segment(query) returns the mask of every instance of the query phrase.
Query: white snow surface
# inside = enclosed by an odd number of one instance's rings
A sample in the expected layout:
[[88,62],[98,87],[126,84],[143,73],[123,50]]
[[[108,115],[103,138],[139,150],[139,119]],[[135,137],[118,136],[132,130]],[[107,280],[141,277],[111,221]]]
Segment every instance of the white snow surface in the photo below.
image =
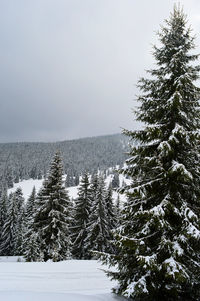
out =
[[[44,179],[39,180],[35,179],[27,179],[29,180],[25,180],[18,182],[20,183],[14,183],[14,187],[9,189],[8,190],[8,194],[12,193],[10,192],[14,193],[18,187],[22,187],[21,188],[26,202],[28,198],[31,194],[33,188],[35,185],[36,192],[38,192],[42,186]],[[69,194],[70,198],[76,199],[78,196],[78,186],[73,186],[75,187],[68,187],[67,190]],[[108,176],[105,181],[107,186],[108,186],[111,180],[111,176]],[[128,182],[131,180],[124,179],[125,178],[121,175],[120,176],[120,183],[122,183],[123,179],[125,180],[123,181]],[[125,195],[121,195],[120,193],[120,199],[123,203],[126,199]],[[113,193],[113,199],[116,200],[118,195],[118,194],[115,190]],[[63,177],[65,180],[65,175]]]
[[103,268],[100,263],[95,260],[70,260],[56,263],[52,262],[16,262],[17,258],[15,257],[0,257],[0,300],[5,301],[85,301],[121,301],[125,299],[116,296],[111,293],[111,289],[116,283],[110,281],[101,269]]

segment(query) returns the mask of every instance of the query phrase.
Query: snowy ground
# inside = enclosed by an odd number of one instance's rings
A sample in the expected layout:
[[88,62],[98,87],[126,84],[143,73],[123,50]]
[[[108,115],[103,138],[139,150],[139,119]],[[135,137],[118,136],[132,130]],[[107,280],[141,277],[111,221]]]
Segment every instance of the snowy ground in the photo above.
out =
[[[8,192],[8,193],[15,192],[15,190],[19,187],[21,187],[25,200],[27,200],[31,193],[34,185],[37,193],[42,186],[43,180],[36,180],[30,179],[28,180],[24,180],[18,183],[15,183],[13,188],[9,189]],[[67,188],[70,197],[75,199],[78,195],[78,186],[74,186],[76,187],[71,187]],[[118,195],[118,193],[114,191],[113,193],[113,197],[115,201],[116,200]],[[122,204],[125,200],[125,196],[121,195],[120,194],[120,199],[122,202]],[[108,176],[106,180],[106,183],[108,186],[111,180],[109,176]],[[120,175],[120,181],[121,183],[124,178]],[[127,182],[131,180],[125,180]]]
[[102,267],[97,261],[93,260],[90,261],[86,260],[71,260],[57,263],[49,262],[32,263],[20,262],[15,262],[18,257],[8,257],[6,258],[0,257],[0,300],[5,301],[76,301],[122,301],[123,299],[116,296],[111,293],[111,288],[116,284],[109,280],[101,269]]

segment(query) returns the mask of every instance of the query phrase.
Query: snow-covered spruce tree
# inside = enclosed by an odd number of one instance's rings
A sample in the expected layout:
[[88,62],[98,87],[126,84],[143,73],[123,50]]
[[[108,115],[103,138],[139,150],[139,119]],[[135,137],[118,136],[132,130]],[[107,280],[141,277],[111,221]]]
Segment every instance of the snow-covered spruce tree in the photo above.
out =
[[8,198],[8,211],[6,219],[2,229],[1,243],[0,248],[0,254],[6,256],[11,256],[15,255],[16,249],[17,228],[17,204],[15,196],[12,192]]
[[[92,202],[91,213],[89,220],[88,234],[85,240],[85,247],[91,252],[90,254],[92,255],[92,251],[106,252],[110,252],[111,229],[109,228],[109,224],[105,199],[105,184],[103,179],[100,175],[99,177],[95,176],[94,178],[93,187],[97,185],[96,190],[97,191],[93,191],[93,196],[94,198]],[[97,184],[96,181],[97,179]]]
[[116,208],[113,203],[113,199],[112,194],[113,192],[112,185],[110,182],[110,184],[106,190],[105,195],[106,212],[108,224],[108,229],[109,229],[108,233],[109,245],[109,250],[106,250],[112,253],[116,253],[116,248],[113,243],[113,231],[116,230],[118,223],[118,218]]
[[112,188],[112,184],[110,184],[106,190],[105,195],[105,200],[106,208],[108,219],[109,229],[111,230],[116,229],[117,223],[117,219],[115,207],[113,203],[113,199],[112,195],[113,191]]
[[[44,179],[42,187],[36,195],[34,201],[34,188],[28,200],[27,199],[26,214],[26,232],[23,245],[24,252],[24,256],[27,262],[28,261],[44,261],[45,243],[46,242],[42,239],[41,232],[42,232],[41,223],[39,223],[40,215],[40,213],[45,206],[48,198],[47,193],[47,186],[48,184],[47,179]],[[35,219],[37,215],[37,221],[39,222],[35,223]]]
[[96,173],[92,174],[91,179],[91,183],[92,197],[93,201],[96,199],[97,195],[98,179],[99,179],[97,171]]
[[1,192],[0,205],[0,243],[1,245],[1,240],[3,227],[6,221],[8,212],[8,200],[7,189],[3,189],[2,194]]
[[43,261],[44,260],[43,256],[43,252],[41,252],[41,247],[40,249],[41,244],[40,240],[40,236],[30,228],[29,228],[25,239],[24,250],[24,258],[29,262]]
[[53,158],[47,178],[44,182],[43,188],[40,192],[39,197],[36,203],[37,209],[34,218],[34,231],[39,233],[40,238],[41,242],[40,247],[40,254],[44,253],[44,261],[51,259],[54,261],[58,261],[63,260],[70,258],[71,254],[71,242],[69,230],[71,202],[67,193],[64,186],[62,178],[62,166],[60,154],[58,151]]
[[25,234],[23,242],[23,254],[27,261],[36,261],[37,256],[39,257],[40,252],[38,252],[38,245],[37,243],[39,240],[38,234],[34,232],[34,215],[36,211],[36,191],[35,186],[34,186],[30,196],[29,197],[26,203],[25,210]]
[[157,64],[157,68],[149,72],[151,79],[142,78],[139,82],[139,87],[142,93],[139,97],[141,104],[137,111],[137,119],[145,123],[146,127],[140,131],[124,131],[130,138],[139,142],[137,147],[132,147],[130,151],[130,157],[126,162],[123,172],[132,178],[132,183],[123,188],[128,198],[123,210],[123,221],[116,234],[116,242],[119,252],[116,256],[102,256],[102,258],[111,265],[117,265],[117,272],[108,271],[108,275],[118,281],[118,286],[114,289],[115,293],[138,301],[142,300],[155,301],[161,300],[166,301],[195,301],[200,300],[200,182],[198,145],[199,141],[199,89],[193,84],[198,78],[199,66],[195,66],[194,62],[198,56],[190,54],[194,47],[194,40],[189,29],[187,28],[185,16],[180,8],[174,7],[172,14],[159,34],[161,44],[160,48],[154,47],[154,54]]
[[34,211],[35,211],[36,195],[36,191],[35,186],[34,186],[30,196],[29,197],[26,203],[25,210],[26,219],[27,223],[33,218]]
[[121,202],[119,193],[118,193],[115,206],[116,223],[116,228],[121,225]]
[[92,256],[91,255],[88,249],[87,249],[84,241],[88,234],[89,218],[91,212],[92,198],[92,193],[89,181],[89,177],[87,172],[85,172],[82,177],[81,180],[80,185],[78,189],[78,198],[75,200],[74,217],[73,216],[74,224],[72,229],[73,249],[73,254],[75,258],[80,259],[88,259]]
[[13,197],[15,200],[16,205],[17,209],[16,226],[16,240],[15,251],[15,255],[23,255],[23,241],[25,233],[25,215],[24,200],[23,193],[21,188],[17,188],[13,196]]

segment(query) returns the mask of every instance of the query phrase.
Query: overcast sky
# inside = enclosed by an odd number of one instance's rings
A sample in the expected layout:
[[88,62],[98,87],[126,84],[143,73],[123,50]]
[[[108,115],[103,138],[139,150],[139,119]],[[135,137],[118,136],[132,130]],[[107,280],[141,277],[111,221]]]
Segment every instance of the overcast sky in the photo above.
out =
[[[145,74],[144,70],[153,67],[153,59],[151,54],[152,46],[157,40],[156,33],[164,19],[168,18],[175,2],[170,0],[26,0],[0,0],[0,142],[33,141],[55,141],[107,134],[118,133],[123,128],[133,129],[137,126],[131,110],[135,105],[136,84],[138,79]],[[180,2],[197,37],[196,44],[200,46],[200,0],[186,0]],[[196,52],[200,51],[198,46]]]

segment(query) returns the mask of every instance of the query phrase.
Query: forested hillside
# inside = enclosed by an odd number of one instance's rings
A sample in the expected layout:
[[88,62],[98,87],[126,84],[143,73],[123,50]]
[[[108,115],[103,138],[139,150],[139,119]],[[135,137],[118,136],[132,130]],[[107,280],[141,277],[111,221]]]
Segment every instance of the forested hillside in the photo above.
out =
[[24,143],[6,143],[0,144],[0,173],[1,183],[5,186],[12,187],[13,182],[18,182],[19,180],[31,178],[35,179],[41,177],[46,174],[51,158],[58,149],[63,157],[64,173],[72,175],[79,175],[86,169],[90,172],[92,172],[99,168],[102,170],[112,166],[119,165],[123,163],[126,157],[126,153],[128,144],[128,140],[125,136],[118,134],[113,135],[87,138],[85,138],[75,140],[50,143]]

